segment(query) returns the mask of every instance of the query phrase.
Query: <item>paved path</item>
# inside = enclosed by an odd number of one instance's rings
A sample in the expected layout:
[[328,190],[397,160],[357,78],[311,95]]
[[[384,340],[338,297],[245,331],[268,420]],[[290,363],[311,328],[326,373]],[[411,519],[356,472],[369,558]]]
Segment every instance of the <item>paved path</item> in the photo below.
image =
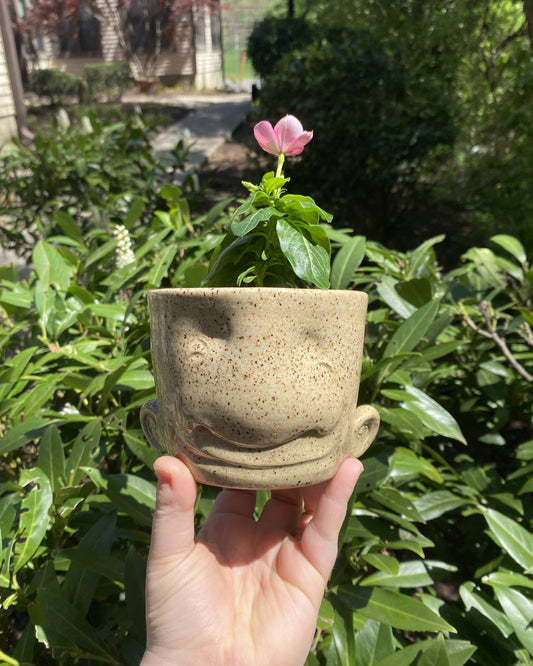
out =
[[[152,145],[156,156],[163,156],[171,151],[179,140],[188,136],[191,144],[191,149],[186,169],[187,174],[196,172],[231,135],[251,110],[251,94],[247,92],[213,93],[160,93],[156,101],[160,103],[173,105],[188,109],[189,113],[180,121],[168,127],[155,138]],[[148,96],[130,93],[122,99],[126,102],[139,102],[151,100]]]
[[[130,103],[156,102],[189,109],[189,113],[180,121],[168,127],[153,140],[154,155],[162,157],[174,148],[179,140],[188,136],[191,144],[191,149],[184,174],[180,176],[177,185],[185,179],[185,175],[195,173],[231,135],[238,126],[245,118],[251,107],[251,92],[189,93],[170,91],[158,94],[156,99],[149,95],[133,92],[124,94],[123,101]],[[5,251],[0,246],[0,266],[11,263],[20,269],[25,265],[13,252]]]

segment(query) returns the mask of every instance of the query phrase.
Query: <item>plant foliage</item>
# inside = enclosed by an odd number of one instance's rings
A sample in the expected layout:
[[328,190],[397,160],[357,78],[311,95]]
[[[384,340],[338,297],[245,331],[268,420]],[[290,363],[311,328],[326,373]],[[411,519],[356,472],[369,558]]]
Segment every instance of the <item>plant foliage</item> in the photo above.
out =
[[[328,228],[333,253],[332,288],[361,288],[369,294],[368,334],[360,398],[378,407],[383,427],[364,459],[365,470],[351,503],[342,532],[339,557],[324,598],[308,666],[346,664],[358,666],[445,665],[515,666],[533,660],[531,619],[533,602],[532,472],[533,272],[521,242],[508,235],[496,235],[488,247],[471,247],[455,270],[442,272],[434,251],[443,237],[434,237],[409,252],[393,251],[362,236]],[[0,267],[0,533],[1,658],[8,664],[138,664],[144,647],[144,575],[155,499],[154,452],[144,442],[138,416],[140,405],[154,396],[146,291],[163,286],[199,286],[207,275],[209,254],[221,239],[228,220],[222,203],[202,218],[193,219],[181,189],[165,183],[153,209],[139,196],[99,226],[87,224],[83,205],[54,206],[47,236],[31,242],[32,270],[25,280],[10,266]],[[196,524],[201,525],[210,511],[217,489],[202,487],[197,502]],[[120,222],[129,235],[134,259],[125,263],[112,227]]]

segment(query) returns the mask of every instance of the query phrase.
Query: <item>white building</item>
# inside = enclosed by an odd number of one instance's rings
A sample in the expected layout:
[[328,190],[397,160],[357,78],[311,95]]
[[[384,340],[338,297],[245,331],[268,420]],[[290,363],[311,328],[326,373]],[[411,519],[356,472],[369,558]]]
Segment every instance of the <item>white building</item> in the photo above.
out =
[[[222,87],[224,82],[220,11],[201,3],[191,3],[191,9],[181,17],[174,34],[164,39],[154,67],[150,74],[169,84],[182,83],[201,89],[214,89]],[[85,65],[108,61],[125,60],[125,54],[119,39],[117,28],[118,15],[111,0],[87,0],[94,3],[94,11],[89,10],[80,12],[75,26],[66,26],[55,35],[32,40],[35,59],[33,67],[59,69],[81,77]],[[31,0],[17,0],[16,9],[20,16],[32,5]],[[143,0],[133,0],[130,11],[134,21],[136,10],[142,11]],[[140,78],[144,72],[133,72]],[[133,39],[138,37],[134,27]]]

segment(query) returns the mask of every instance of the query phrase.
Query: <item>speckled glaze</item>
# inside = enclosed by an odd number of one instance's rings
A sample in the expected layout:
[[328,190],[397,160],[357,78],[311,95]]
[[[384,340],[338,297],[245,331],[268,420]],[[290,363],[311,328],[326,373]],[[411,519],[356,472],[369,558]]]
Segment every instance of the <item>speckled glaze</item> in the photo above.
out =
[[150,292],[151,338],[157,400],[145,404],[141,411],[142,427],[149,442],[159,451],[178,456],[186,462],[198,482],[225,487],[277,489],[311,485],[332,477],[345,456],[360,456],[374,440],[379,424],[379,415],[372,406],[357,406],[366,315],[367,297],[363,292],[265,288],[208,288],[204,289],[161,289]]

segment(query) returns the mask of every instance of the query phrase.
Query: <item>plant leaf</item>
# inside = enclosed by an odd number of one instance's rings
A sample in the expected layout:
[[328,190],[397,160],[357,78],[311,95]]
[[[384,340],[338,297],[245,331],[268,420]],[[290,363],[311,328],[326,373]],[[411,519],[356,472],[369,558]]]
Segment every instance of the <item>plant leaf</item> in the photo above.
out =
[[443,407],[423,392],[412,386],[405,386],[405,391],[414,399],[409,399],[402,403],[402,406],[409,411],[413,412],[423,423],[434,432],[443,436],[453,438],[465,444],[467,443],[456,421],[450,413]]
[[341,586],[338,593],[341,600],[354,610],[366,617],[402,630],[413,631],[456,631],[452,626],[422,603],[411,597],[394,591],[377,588],[366,588],[347,586]]
[[329,253],[320,245],[316,245],[309,241],[305,235],[285,220],[278,219],[276,229],[282,251],[289,261],[296,275],[303,280],[310,282],[323,289],[329,288],[329,278],[330,266]]
[[433,300],[419,308],[411,315],[402,324],[395,332],[389,341],[383,353],[383,357],[390,357],[404,353],[411,352],[420,341],[428,330],[438,311],[440,303],[438,300]]
[[332,264],[331,273],[331,289],[346,289],[348,286],[356,270],[361,263],[365,255],[366,238],[362,236],[355,236],[345,243],[337,253]]
[[491,509],[481,509],[489,528],[489,536],[501,547],[519,564],[525,569],[525,574],[533,573],[533,534],[527,530],[514,520],[495,510]]
[[233,221],[231,224],[231,230],[234,235],[238,237],[243,237],[257,227],[262,222],[269,221],[272,217],[277,218],[281,215],[274,207],[269,206],[263,208],[255,209],[243,219],[239,221]]
[[19,528],[21,533],[19,537],[15,557],[14,572],[19,571],[32,557],[40,545],[47,531],[49,520],[49,510],[53,501],[53,494],[49,479],[42,470],[36,468],[31,470],[22,470],[20,477],[20,483],[23,487],[31,485],[31,488],[21,503]]

